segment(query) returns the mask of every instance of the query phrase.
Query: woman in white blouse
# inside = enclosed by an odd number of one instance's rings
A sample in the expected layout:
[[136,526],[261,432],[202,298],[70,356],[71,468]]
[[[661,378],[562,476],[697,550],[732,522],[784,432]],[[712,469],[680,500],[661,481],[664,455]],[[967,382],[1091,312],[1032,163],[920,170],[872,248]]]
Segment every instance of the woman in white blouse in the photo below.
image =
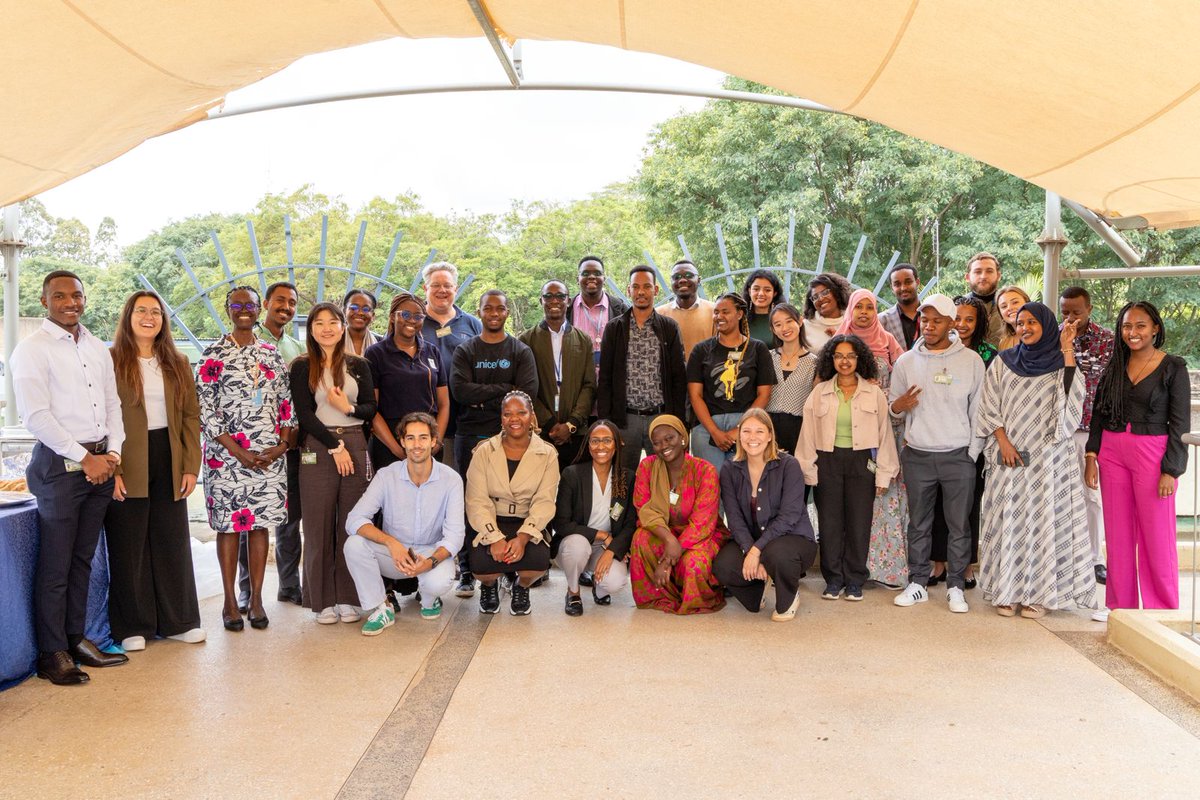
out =
[[770,322],[772,331],[781,344],[770,353],[777,377],[767,406],[775,431],[778,448],[794,455],[803,419],[803,407],[815,383],[816,357],[806,345],[804,321],[798,309],[786,302],[777,306],[771,311]]

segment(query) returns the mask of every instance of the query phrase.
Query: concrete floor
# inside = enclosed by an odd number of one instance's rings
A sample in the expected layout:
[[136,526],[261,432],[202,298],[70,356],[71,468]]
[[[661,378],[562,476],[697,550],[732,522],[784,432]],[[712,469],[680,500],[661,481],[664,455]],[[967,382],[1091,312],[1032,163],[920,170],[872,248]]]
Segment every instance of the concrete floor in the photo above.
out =
[[1163,686],[1103,642],[1104,625],[1061,611],[1040,621],[999,618],[976,597],[969,615],[949,614],[943,586],[932,590],[930,602],[907,610],[892,607],[892,593],[873,589],[862,604],[819,600],[819,581],[807,579],[797,620],[781,625],[732,605],[718,615],[681,619],[634,609],[627,589],[609,608],[595,608],[586,592],[584,617],[569,619],[561,611],[563,580],[557,572],[549,586],[533,590],[534,615],[516,618],[479,616],[475,603],[450,599],[440,623],[424,621],[407,604],[394,626],[375,639],[360,636],[357,625],[319,626],[299,607],[269,603],[270,629],[230,634],[220,628],[218,598],[201,603],[210,640],[198,646],[156,641],[124,667],[93,671],[90,686],[62,688],[34,678],[0,696],[0,797],[343,798],[602,797],[904,797],[936,795],[975,797],[1149,796],[1193,798],[1200,779],[1200,708]]

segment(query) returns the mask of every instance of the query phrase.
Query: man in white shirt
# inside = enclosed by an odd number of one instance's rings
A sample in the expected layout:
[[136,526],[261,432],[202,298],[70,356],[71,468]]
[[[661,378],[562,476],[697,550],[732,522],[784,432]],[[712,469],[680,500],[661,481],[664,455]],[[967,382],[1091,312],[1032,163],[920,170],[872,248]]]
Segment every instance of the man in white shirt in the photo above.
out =
[[34,583],[35,630],[38,642],[37,675],[60,685],[82,684],[90,679],[75,662],[96,668],[126,663],[126,655],[104,653],[84,637],[91,565],[114,485],[113,478],[125,436],[111,356],[106,346],[79,323],[87,303],[82,282],[73,272],[62,270],[50,272],[43,281],[41,301],[48,313],[40,328],[17,345],[12,358],[17,407],[26,427],[37,439],[27,473],[28,487],[37,498],[40,544]]

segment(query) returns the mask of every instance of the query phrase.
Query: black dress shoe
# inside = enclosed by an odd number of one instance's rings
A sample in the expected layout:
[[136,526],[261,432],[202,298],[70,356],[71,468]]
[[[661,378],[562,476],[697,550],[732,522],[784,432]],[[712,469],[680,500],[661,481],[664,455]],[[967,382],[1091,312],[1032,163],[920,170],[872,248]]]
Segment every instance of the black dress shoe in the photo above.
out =
[[610,594],[600,598],[597,594],[595,585],[592,585],[591,591],[595,605],[608,606],[612,604],[612,597]]
[[265,613],[260,617],[255,617],[252,613],[247,617],[252,628],[261,630],[267,628],[269,624],[269,619]]
[[232,617],[224,614],[222,614],[222,619],[224,627],[227,631],[238,632],[244,630],[244,621],[240,614]]
[[977,581],[974,577],[969,579],[965,579],[964,584],[964,590],[970,590],[975,589],[977,585]]
[[36,673],[39,678],[46,679],[57,685],[78,685],[88,682],[90,678],[86,673],[79,669],[67,651],[57,651],[49,655],[38,655]]
[[1106,565],[1102,564],[1097,564],[1095,567],[1095,578],[1098,585],[1106,585],[1107,573]]
[[936,575],[931,574],[928,580],[927,587],[935,586],[944,581],[946,577],[946,573],[943,572],[942,574]]
[[100,668],[120,665],[128,662],[128,656],[124,654],[110,654],[102,651],[92,642],[85,638],[70,649],[70,655],[78,662],[86,666]]
[[579,594],[573,594],[568,591],[565,598],[565,612],[568,616],[577,617],[583,615],[583,604]]
[[579,582],[581,586],[594,587],[594,573],[590,571],[584,571],[579,578]]
[[295,588],[280,589],[277,595],[277,601],[282,602],[290,602],[299,606],[303,606],[302,594],[300,590]]

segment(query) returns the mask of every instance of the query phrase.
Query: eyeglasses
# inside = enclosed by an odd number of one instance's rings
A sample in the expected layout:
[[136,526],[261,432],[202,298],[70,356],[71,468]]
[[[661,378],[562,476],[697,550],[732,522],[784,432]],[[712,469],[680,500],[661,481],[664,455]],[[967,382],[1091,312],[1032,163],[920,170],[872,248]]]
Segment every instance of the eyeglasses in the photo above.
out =
[[580,278],[603,278],[603,272],[591,270],[585,270],[580,273]]
[[672,275],[672,281],[689,280],[694,281],[698,279],[698,273],[694,272],[677,272]]
[[352,313],[374,313],[374,307],[369,305],[350,304],[346,306],[346,311]]
[[854,353],[847,354],[837,353],[833,353],[833,360],[848,361],[857,361],[858,355]]
[[831,296],[831,292],[828,290],[812,291],[810,295],[814,302],[821,301]]
[[161,318],[163,314],[160,308],[155,308],[139,307],[134,308],[132,313],[136,315],[147,316],[147,315],[156,318]]
[[550,301],[565,301],[568,299],[568,295],[564,293],[546,293],[542,295],[542,299]]
[[421,323],[425,320],[426,316],[424,313],[418,312],[413,312],[406,310],[401,310],[395,313],[401,319],[407,322]]
[[457,288],[455,284],[451,283],[431,283],[426,285],[427,290],[448,290],[453,291]]
[[253,302],[243,303],[235,303],[228,303],[228,309],[235,312],[242,311],[254,312],[260,308],[259,304]]
[[614,444],[615,440],[613,437],[593,437],[589,439],[589,445],[600,446],[609,446]]

